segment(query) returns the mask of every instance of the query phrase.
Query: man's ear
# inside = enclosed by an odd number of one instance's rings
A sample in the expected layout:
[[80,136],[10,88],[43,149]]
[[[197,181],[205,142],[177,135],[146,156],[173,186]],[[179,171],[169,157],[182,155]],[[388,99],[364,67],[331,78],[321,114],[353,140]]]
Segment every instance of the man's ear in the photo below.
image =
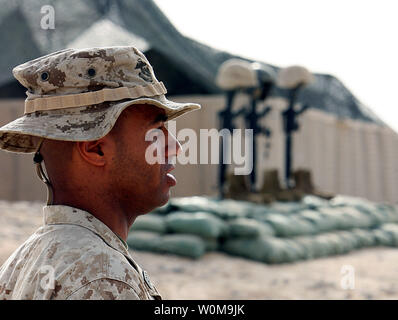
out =
[[100,167],[105,165],[107,158],[105,153],[106,141],[102,137],[102,139],[91,141],[76,142],[76,147],[80,155],[84,160],[93,165]]

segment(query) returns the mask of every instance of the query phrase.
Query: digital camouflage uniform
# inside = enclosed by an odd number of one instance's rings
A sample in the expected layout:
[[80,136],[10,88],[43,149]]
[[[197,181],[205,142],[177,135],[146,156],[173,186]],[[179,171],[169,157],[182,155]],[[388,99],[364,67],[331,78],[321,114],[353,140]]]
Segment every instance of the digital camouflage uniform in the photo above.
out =
[[0,269],[0,299],[151,299],[160,297],[147,276],[133,260],[129,254],[127,245],[103,223],[89,213],[82,210],[66,206],[53,205],[44,207],[44,225],[40,228],[20,247],[13,254]]
[[160,299],[160,295],[150,281],[148,276],[133,260],[129,254],[127,244],[103,223],[95,217],[95,212],[90,213],[69,206],[51,205],[51,183],[44,173],[41,164],[40,146],[44,139],[50,139],[68,141],[90,141],[102,138],[111,130],[122,111],[128,107],[136,104],[153,105],[165,110],[168,120],[175,118],[187,112],[200,108],[198,104],[173,102],[164,97],[167,91],[163,84],[156,79],[153,69],[143,54],[131,45],[124,47],[115,47],[62,50],[15,67],[12,72],[19,82],[28,89],[24,115],[0,128],[0,148],[9,152],[34,153],[38,176],[48,185],[49,199],[44,209],[44,225],[13,253],[0,269],[0,299]]

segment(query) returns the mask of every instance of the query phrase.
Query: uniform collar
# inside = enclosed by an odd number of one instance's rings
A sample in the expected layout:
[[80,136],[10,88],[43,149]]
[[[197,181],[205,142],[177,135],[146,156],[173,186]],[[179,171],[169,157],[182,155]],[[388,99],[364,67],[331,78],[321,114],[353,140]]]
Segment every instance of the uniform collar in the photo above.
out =
[[49,225],[66,224],[82,226],[92,231],[100,237],[110,246],[124,255],[129,257],[128,248],[127,244],[106,225],[94,216],[86,211],[73,207],[62,205],[43,206],[44,218],[44,224]]

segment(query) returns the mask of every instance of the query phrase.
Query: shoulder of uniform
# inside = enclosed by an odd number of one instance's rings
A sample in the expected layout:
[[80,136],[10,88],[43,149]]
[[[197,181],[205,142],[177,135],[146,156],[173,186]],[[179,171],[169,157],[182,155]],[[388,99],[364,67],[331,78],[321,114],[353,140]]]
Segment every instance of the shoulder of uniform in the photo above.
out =
[[89,282],[83,285],[65,298],[68,300],[139,300],[146,299],[142,291],[127,282],[121,281],[117,279],[107,278],[100,278]]
[[60,276],[62,279],[57,278],[69,288],[75,288],[75,284],[78,283],[83,285],[99,278],[108,278],[132,284],[139,283],[138,274],[128,261],[124,255],[109,245],[99,236],[93,232],[87,229],[87,233],[81,230],[86,229],[71,225],[65,227],[65,232],[60,231],[60,228],[54,228],[54,232],[47,232],[46,237],[48,241],[42,238],[40,252],[45,252],[45,256],[42,255],[43,264],[53,265],[57,265],[56,272],[56,276]]

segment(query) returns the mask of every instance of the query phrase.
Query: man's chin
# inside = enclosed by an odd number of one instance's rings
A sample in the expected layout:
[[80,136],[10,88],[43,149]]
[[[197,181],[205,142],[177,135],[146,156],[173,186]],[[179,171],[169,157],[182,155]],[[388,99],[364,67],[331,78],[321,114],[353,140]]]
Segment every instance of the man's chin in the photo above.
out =
[[170,191],[170,187],[167,192],[166,192],[162,198],[162,200],[159,206],[158,207],[165,205],[168,201],[169,201],[171,192]]
[[167,188],[167,190],[162,192],[161,196],[159,196],[153,204],[154,206],[152,210],[151,211],[159,207],[163,206],[167,204],[170,198],[170,188]]
[[145,203],[150,204],[151,208],[147,208],[150,209],[146,212],[148,212],[152,211],[167,204],[171,196],[171,187],[167,185],[162,187],[160,191],[154,191],[149,194],[146,195],[151,197],[150,198],[146,198],[147,202]]

